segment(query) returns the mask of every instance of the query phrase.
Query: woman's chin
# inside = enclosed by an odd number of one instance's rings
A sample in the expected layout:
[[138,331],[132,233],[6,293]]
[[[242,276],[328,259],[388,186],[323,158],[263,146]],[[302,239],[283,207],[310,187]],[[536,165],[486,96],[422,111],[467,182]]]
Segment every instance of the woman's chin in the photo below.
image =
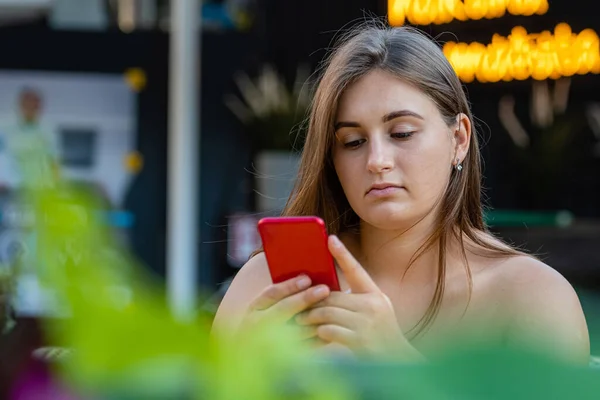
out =
[[363,221],[372,226],[379,229],[390,230],[399,230],[404,229],[415,223],[417,219],[414,214],[408,207],[404,207],[400,205],[394,205],[390,206],[386,205],[385,207],[378,206],[370,209],[364,215]]

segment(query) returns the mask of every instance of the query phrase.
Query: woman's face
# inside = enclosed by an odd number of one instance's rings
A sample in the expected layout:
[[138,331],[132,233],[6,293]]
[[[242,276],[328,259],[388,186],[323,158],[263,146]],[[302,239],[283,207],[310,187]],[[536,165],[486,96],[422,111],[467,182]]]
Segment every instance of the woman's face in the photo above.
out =
[[381,70],[374,70],[349,87],[342,95],[335,121],[336,140],[333,151],[334,166],[344,192],[353,210],[364,222],[381,229],[401,229],[418,221],[432,211],[444,192],[456,159],[462,160],[466,154],[470,137],[470,126],[467,117],[457,118],[457,123],[449,127],[443,119],[434,102],[418,89]]

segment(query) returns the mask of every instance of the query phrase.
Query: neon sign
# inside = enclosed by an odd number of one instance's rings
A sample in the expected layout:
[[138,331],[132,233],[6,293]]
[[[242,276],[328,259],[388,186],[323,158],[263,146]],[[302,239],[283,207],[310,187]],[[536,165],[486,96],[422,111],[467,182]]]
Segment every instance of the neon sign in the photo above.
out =
[[402,26],[406,20],[415,25],[445,24],[455,19],[462,21],[499,18],[504,16],[506,12],[513,15],[531,16],[536,14],[543,15],[549,10],[548,0],[422,0],[388,0],[388,21],[391,26]]
[[444,53],[462,81],[468,83],[474,80],[481,82],[492,82],[518,80],[524,80],[530,77],[537,80],[557,79],[563,76],[571,76],[577,74],[600,73],[600,43],[598,35],[591,29],[586,29],[577,34],[572,32],[570,26],[565,23],[556,25],[553,35],[549,30],[538,34],[529,33],[522,27],[515,27],[507,38],[497,34],[493,36],[491,43],[487,45],[475,42],[469,44],[463,43],[447,42],[443,48]]

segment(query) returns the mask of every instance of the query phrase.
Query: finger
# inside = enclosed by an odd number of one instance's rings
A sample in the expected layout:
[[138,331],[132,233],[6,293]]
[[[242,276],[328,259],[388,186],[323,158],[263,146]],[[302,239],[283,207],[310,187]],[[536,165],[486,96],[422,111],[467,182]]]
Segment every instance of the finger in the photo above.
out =
[[288,280],[277,284],[273,284],[264,289],[262,293],[256,298],[250,306],[250,309],[255,310],[266,310],[283,299],[310,287],[311,281],[309,277],[302,274],[301,276],[294,278]]
[[301,340],[313,340],[317,338],[317,326],[297,326],[298,333]]
[[336,260],[345,277],[348,284],[353,293],[366,293],[378,291],[380,290],[368,274],[356,259],[352,255],[343,244],[336,236],[333,235],[329,237],[329,249],[332,255]]
[[321,301],[313,305],[310,309],[315,309],[325,307],[332,307],[339,308],[354,312],[359,312],[363,310],[368,310],[368,307],[366,307],[369,303],[368,295],[362,294],[349,294],[342,292],[331,292],[329,296]]
[[323,353],[330,357],[332,356],[336,358],[348,358],[346,357],[354,358],[355,355],[351,349],[346,346],[333,342],[325,342],[319,339],[322,344],[319,348],[318,346],[318,351]]
[[325,325],[332,324],[342,326],[351,329],[357,329],[360,325],[360,314],[342,308],[332,307],[320,307],[318,308],[313,308],[297,315],[296,318],[296,322],[300,325]]
[[317,332],[317,336],[324,341],[332,343],[340,344],[349,348],[353,348],[357,347],[358,341],[358,337],[356,333],[350,329],[336,325],[322,325],[318,327]]
[[294,316],[327,297],[330,293],[330,289],[325,285],[318,285],[283,299],[271,307],[272,312],[279,315],[279,318],[286,320],[293,318]]
[[307,339],[303,342],[307,344],[313,349],[318,349],[322,348],[328,344],[329,343],[325,342],[317,336],[316,335],[316,327],[314,328],[315,332],[315,336]]

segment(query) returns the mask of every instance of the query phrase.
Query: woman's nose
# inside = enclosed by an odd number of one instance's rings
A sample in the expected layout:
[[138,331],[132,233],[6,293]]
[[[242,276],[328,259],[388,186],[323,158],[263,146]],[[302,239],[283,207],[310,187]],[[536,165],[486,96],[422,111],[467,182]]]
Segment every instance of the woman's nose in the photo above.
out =
[[393,158],[392,149],[381,140],[371,140],[370,145],[367,166],[368,170],[373,173],[379,173],[387,171],[393,169]]

